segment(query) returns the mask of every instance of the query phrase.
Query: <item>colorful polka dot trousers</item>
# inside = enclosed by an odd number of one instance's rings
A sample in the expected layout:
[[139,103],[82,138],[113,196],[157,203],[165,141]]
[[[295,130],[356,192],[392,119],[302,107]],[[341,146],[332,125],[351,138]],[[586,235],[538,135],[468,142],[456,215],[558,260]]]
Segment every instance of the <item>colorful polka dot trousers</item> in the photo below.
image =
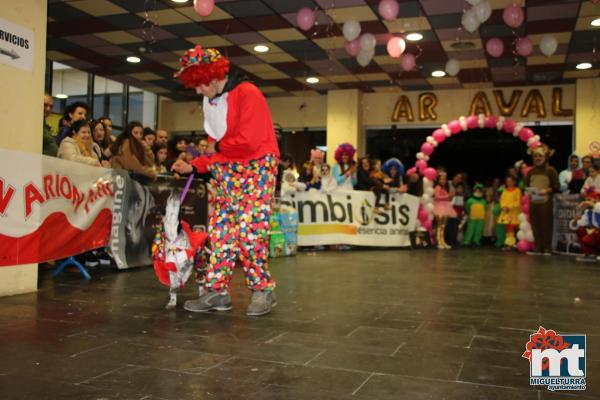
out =
[[210,169],[216,182],[213,210],[209,220],[209,233],[213,250],[206,274],[206,285],[209,290],[219,291],[228,288],[236,262],[241,263],[246,275],[246,285],[252,290],[274,290],[275,283],[270,274],[268,266],[269,237],[271,206],[277,170],[277,159],[270,154],[260,159],[244,163],[235,162],[214,164]]

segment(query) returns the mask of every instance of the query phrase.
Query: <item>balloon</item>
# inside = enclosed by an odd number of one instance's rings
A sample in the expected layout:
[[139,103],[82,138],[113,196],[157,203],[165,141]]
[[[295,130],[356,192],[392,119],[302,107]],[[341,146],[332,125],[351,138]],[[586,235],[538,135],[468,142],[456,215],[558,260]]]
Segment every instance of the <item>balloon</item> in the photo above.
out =
[[413,168],[409,168],[406,173],[408,177],[412,175],[417,174],[417,170],[416,167],[411,167]]
[[467,0],[468,3],[474,6],[477,6],[475,5],[479,4],[480,0]]
[[416,60],[415,56],[411,53],[403,53],[400,59],[400,64],[403,71],[409,71],[413,70],[416,64]]
[[468,116],[466,119],[468,129],[475,129],[479,128],[478,117],[476,116]]
[[455,120],[453,120],[448,123],[448,127],[450,130],[452,134],[458,134],[462,129],[460,122],[461,121]]
[[361,50],[374,50],[374,49],[376,45],[376,39],[374,35],[369,33],[364,33],[360,38],[360,44]]
[[533,248],[534,238],[532,231],[527,231],[529,232],[525,232],[525,237],[526,241],[530,243],[530,248]]
[[521,204],[522,206],[526,204],[529,204],[530,203],[530,199],[529,196],[522,196],[521,199]]
[[430,203],[432,199],[431,198],[429,195],[425,194],[424,193],[421,197],[421,202],[422,204],[426,204]]
[[540,49],[543,54],[549,57],[555,53],[557,49],[558,44],[557,40],[554,36],[550,35],[546,35],[541,39],[540,44]]
[[430,231],[432,228],[432,221],[428,219],[422,222],[422,226],[427,230]]
[[495,116],[487,116],[489,117],[485,117],[485,128],[491,129],[495,129],[498,121],[498,118]]
[[512,28],[517,28],[523,23],[524,19],[524,14],[522,8],[515,4],[513,4],[506,7],[503,12],[503,19],[506,24],[507,25]]
[[523,254],[529,251],[530,247],[529,243],[525,240],[519,240],[519,241],[516,246],[518,251]]
[[490,38],[486,43],[486,50],[490,56],[495,57],[497,57],[496,58],[501,56],[504,50],[504,45],[502,41],[500,39],[496,38]]
[[518,231],[516,235],[517,239],[520,241],[520,240],[524,240],[525,235],[524,234],[522,231]]
[[528,128],[523,128],[519,133],[519,137],[523,142],[527,142],[530,138],[534,136],[534,134],[532,130]]
[[463,14],[461,21],[462,25],[469,33],[473,33],[474,32],[478,29],[480,24],[476,16],[473,8],[471,8]]
[[523,213],[527,215],[529,214],[529,207],[530,207],[529,203],[526,204],[521,207],[522,214]]
[[343,35],[345,39],[349,42],[351,42],[355,40],[359,37],[361,30],[361,28],[360,23],[354,20],[351,19],[346,21],[343,25]]
[[504,131],[508,133],[512,133],[514,131],[516,123],[515,121],[511,119],[508,119],[504,121],[502,128]]
[[481,0],[480,3],[473,7],[476,18],[477,19],[479,23],[483,23],[489,19],[492,13],[492,9],[490,4],[488,0]]
[[424,160],[417,160],[415,164],[415,165],[420,173],[424,173],[423,172],[427,167],[427,162]]
[[433,168],[429,167],[424,170],[423,175],[430,180],[433,181],[435,180],[437,176],[437,171]]
[[303,8],[298,11],[297,16],[297,24],[302,30],[306,31],[310,30],[313,26],[316,18],[313,10],[309,8]]
[[433,204],[434,203],[427,203],[425,206],[425,208],[429,213],[433,212],[434,207]]
[[432,136],[438,143],[442,143],[445,139],[446,137],[442,129],[437,129],[433,132]]
[[[433,196],[434,192],[434,188],[432,187],[427,187],[429,188],[425,188],[424,192],[430,196]],[[433,184],[432,181],[430,181],[431,185]]]
[[366,67],[371,61],[374,55],[374,48],[373,50],[369,50],[365,51],[366,50],[361,50],[356,58],[357,58],[357,62],[363,67]]
[[399,9],[399,5],[397,0],[381,0],[378,8],[380,16],[384,19],[390,21],[394,20],[398,17]]
[[418,219],[422,221],[427,220],[428,218],[428,214],[426,210],[422,207],[420,207],[418,213]]
[[404,51],[406,47],[406,43],[405,42],[402,38],[398,37],[393,37],[388,40],[387,45],[387,50],[389,55],[394,58],[399,58],[402,54]]
[[194,8],[197,14],[203,17],[205,17],[209,16],[212,12],[214,8],[214,0],[194,0]]
[[359,40],[356,39],[345,43],[345,49],[348,54],[352,56],[356,56],[359,54],[360,50],[360,44]]
[[423,143],[421,147],[421,152],[422,152],[426,155],[430,155],[432,154],[434,150],[433,146],[429,143]]
[[452,58],[447,61],[445,68],[445,71],[451,76],[456,76],[460,70],[460,64],[458,60],[453,58]]
[[518,39],[516,45],[517,53],[521,56],[526,57],[530,55],[532,53],[533,49],[533,44],[529,38],[527,37],[523,37]]

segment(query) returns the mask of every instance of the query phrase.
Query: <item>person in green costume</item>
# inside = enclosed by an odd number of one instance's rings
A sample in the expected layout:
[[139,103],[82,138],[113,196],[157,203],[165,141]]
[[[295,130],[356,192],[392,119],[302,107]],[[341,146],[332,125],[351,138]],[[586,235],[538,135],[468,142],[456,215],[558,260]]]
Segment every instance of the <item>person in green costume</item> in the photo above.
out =
[[480,247],[485,221],[485,211],[487,202],[483,197],[483,186],[478,183],[473,187],[473,194],[466,203],[465,211],[468,217],[467,227],[464,240],[464,245],[469,245],[472,243]]

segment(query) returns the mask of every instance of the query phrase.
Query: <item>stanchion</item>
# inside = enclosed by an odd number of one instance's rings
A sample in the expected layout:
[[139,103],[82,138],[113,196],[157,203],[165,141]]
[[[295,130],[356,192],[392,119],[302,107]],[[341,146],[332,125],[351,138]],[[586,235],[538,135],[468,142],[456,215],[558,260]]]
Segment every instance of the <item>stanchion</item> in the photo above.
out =
[[51,276],[56,277],[61,274],[66,267],[72,265],[78,268],[85,280],[91,280],[91,276],[83,265],[78,261],[77,261],[75,257],[71,256],[64,260],[53,273]]

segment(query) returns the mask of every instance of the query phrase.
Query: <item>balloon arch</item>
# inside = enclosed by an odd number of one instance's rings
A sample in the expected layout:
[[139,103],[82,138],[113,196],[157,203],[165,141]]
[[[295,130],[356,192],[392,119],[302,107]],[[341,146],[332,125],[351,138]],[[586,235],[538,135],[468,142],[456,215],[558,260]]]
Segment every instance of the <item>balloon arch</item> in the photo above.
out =
[[[542,145],[539,136],[519,122],[500,116],[487,116],[480,114],[466,117],[462,116],[443,125],[432,133],[421,146],[421,151],[416,154],[417,161],[414,166],[407,171],[407,175],[418,173],[423,177],[423,194],[421,198],[421,204],[418,214],[418,225],[431,232],[433,219],[433,183],[437,176],[437,171],[427,164],[436,147],[443,143],[449,137],[471,129],[496,129],[519,138],[532,150]],[[525,252],[533,248],[534,239],[529,221],[529,196],[522,196],[522,212],[519,217],[520,223],[520,230],[517,236],[519,240],[517,247],[521,252]]]

